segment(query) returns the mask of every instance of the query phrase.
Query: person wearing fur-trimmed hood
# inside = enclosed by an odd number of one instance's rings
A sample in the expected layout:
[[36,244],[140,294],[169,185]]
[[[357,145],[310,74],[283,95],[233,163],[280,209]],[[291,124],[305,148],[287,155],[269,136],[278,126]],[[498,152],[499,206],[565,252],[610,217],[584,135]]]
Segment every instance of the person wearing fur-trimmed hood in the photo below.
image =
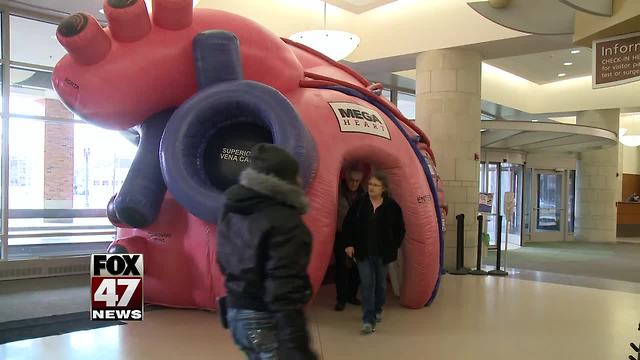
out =
[[311,233],[300,217],[309,209],[298,172],[299,167],[297,161],[283,149],[271,144],[258,144],[252,150],[249,167],[241,173],[238,184],[231,187],[225,193],[226,199],[218,226],[217,261],[225,277],[227,314],[228,323],[235,343],[250,359],[266,358],[281,359],[316,359],[316,355],[311,351],[303,307],[311,298],[311,284],[306,271],[311,252]]

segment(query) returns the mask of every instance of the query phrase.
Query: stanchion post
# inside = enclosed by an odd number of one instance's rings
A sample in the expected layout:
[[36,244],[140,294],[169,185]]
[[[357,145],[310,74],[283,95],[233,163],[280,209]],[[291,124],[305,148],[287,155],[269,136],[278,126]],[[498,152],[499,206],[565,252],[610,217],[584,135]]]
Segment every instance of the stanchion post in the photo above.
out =
[[477,218],[478,222],[478,226],[477,245],[477,250],[476,269],[470,271],[469,273],[473,275],[487,275],[487,272],[481,269],[482,251],[482,245],[483,223],[483,216],[479,214]]
[[453,275],[466,275],[469,273],[469,269],[464,267],[464,218],[465,218],[464,214],[460,214],[456,216],[457,224],[457,229],[456,260],[456,269],[448,272]]
[[498,215],[497,218],[498,219],[497,226],[497,243],[496,266],[495,270],[488,271],[488,274],[494,276],[506,276],[509,274],[505,271],[501,270],[501,251],[502,219],[502,215]]

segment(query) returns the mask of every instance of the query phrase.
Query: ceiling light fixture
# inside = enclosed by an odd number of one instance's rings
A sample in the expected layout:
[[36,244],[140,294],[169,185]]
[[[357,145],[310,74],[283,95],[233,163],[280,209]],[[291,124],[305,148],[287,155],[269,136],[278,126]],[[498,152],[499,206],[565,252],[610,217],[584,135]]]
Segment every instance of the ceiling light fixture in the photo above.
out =
[[570,66],[574,64],[571,62],[564,62],[563,65],[566,66]]
[[620,128],[619,142],[623,144],[623,145],[631,147],[635,147],[640,146],[640,135],[625,135],[628,131],[628,129],[624,128]]
[[573,50],[571,50],[571,54],[578,54],[582,51],[575,49]]
[[556,76],[561,77],[565,77],[566,75],[566,73],[560,73]]
[[619,140],[623,145],[631,147],[635,147],[640,146],[640,118],[635,115],[630,116],[626,116],[627,120],[624,121],[627,127],[619,127]]
[[532,119],[531,122],[537,122],[540,121],[536,119]]
[[640,135],[627,135],[620,138],[620,141],[623,145],[631,147],[636,147],[640,146]]
[[[148,10],[149,14],[152,10],[152,0],[144,0],[147,8],[147,12]],[[195,8],[197,4],[198,4],[200,0],[193,0],[193,7]],[[98,11],[102,14],[104,14],[104,8],[103,10],[102,8]]]
[[322,30],[312,30],[299,32],[294,34],[288,38],[292,40],[307,46],[327,56],[335,61],[342,60],[352,53],[356,49],[360,42],[360,38],[356,35],[348,32],[336,30],[326,30],[327,4],[328,3],[324,2],[324,25]]

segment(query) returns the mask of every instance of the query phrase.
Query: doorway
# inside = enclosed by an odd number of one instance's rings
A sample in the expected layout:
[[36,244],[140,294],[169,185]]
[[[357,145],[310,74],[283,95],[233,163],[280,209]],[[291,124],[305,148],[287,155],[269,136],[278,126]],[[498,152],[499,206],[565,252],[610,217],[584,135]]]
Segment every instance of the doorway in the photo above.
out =
[[[501,232],[501,243],[509,242],[509,248],[516,248],[522,245],[521,236],[522,231],[523,191],[523,179],[524,169],[523,165],[519,164],[504,162],[482,162],[480,165],[480,192],[493,194],[493,205],[490,213],[485,213],[486,223],[484,227],[485,231],[489,236],[489,247],[494,249],[497,245],[497,236],[498,214],[502,215]],[[504,206],[506,192],[513,192],[514,196],[514,210],[511,215],[507,217]]]
[[575,170],[559,170],[533,169],[531,173],[531,200],[529,204],[530,240],[539,242],[550,241],[565,241],[573,234],[575,218]]

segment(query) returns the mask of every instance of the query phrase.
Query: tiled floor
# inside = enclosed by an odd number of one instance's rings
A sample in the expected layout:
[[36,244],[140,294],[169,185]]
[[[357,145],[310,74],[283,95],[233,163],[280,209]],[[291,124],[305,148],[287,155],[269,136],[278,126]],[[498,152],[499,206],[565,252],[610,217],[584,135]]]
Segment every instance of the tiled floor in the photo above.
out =
[[89,275],[81,275],[4,281],[0,282],[0,322],[17,320],[85,311],[89,310],[90,291],[89,286]]
[[[385,312],[385,318],[374,335],[364,337],[359,335],[360,317],[359,309],[350,305],[343,314],[332,311],[333,288],[325,286],[309,312],[314,347],[324,359],[396,359],[400,360],[427,359],[495,359],[579,359],[583,360],[626,359],[631,353],[630,342],[640,340],[640,333],[637,329],[640,318],[640,295],[621,292],[529,281],[519,279],[464,276],[460,277],[444,276],[440,295],[432,307],[412,311],[401,307],[392,299]],[[202,311],[160,310],[146,313],[144,322],[0,345],[0,359],[12,360],[21,359],[154,359],[243,359],[230,340],[229,334],[218,325],[216,314]]]
[[[640,244],[628,243],[593,243],[568,241],[566,242],[546,242],[530,243],[520,249],[510,250],[502,254],[502,265],[522,269],[551,273],[573,275],[596,278],[640,283]],[[496,264],[496,252],[491,250],[484,260],[484,264]]]
[[[558,273],[554,273],[531,270],[512,268],[506,268],[511,278],[533,281],[550,283],[591,288],[595,289],[608,290],[631,293],[640,295],[640,282],[631,282],[591,277]],[[486,266],[486,270],[494,269],[496,266]]]

